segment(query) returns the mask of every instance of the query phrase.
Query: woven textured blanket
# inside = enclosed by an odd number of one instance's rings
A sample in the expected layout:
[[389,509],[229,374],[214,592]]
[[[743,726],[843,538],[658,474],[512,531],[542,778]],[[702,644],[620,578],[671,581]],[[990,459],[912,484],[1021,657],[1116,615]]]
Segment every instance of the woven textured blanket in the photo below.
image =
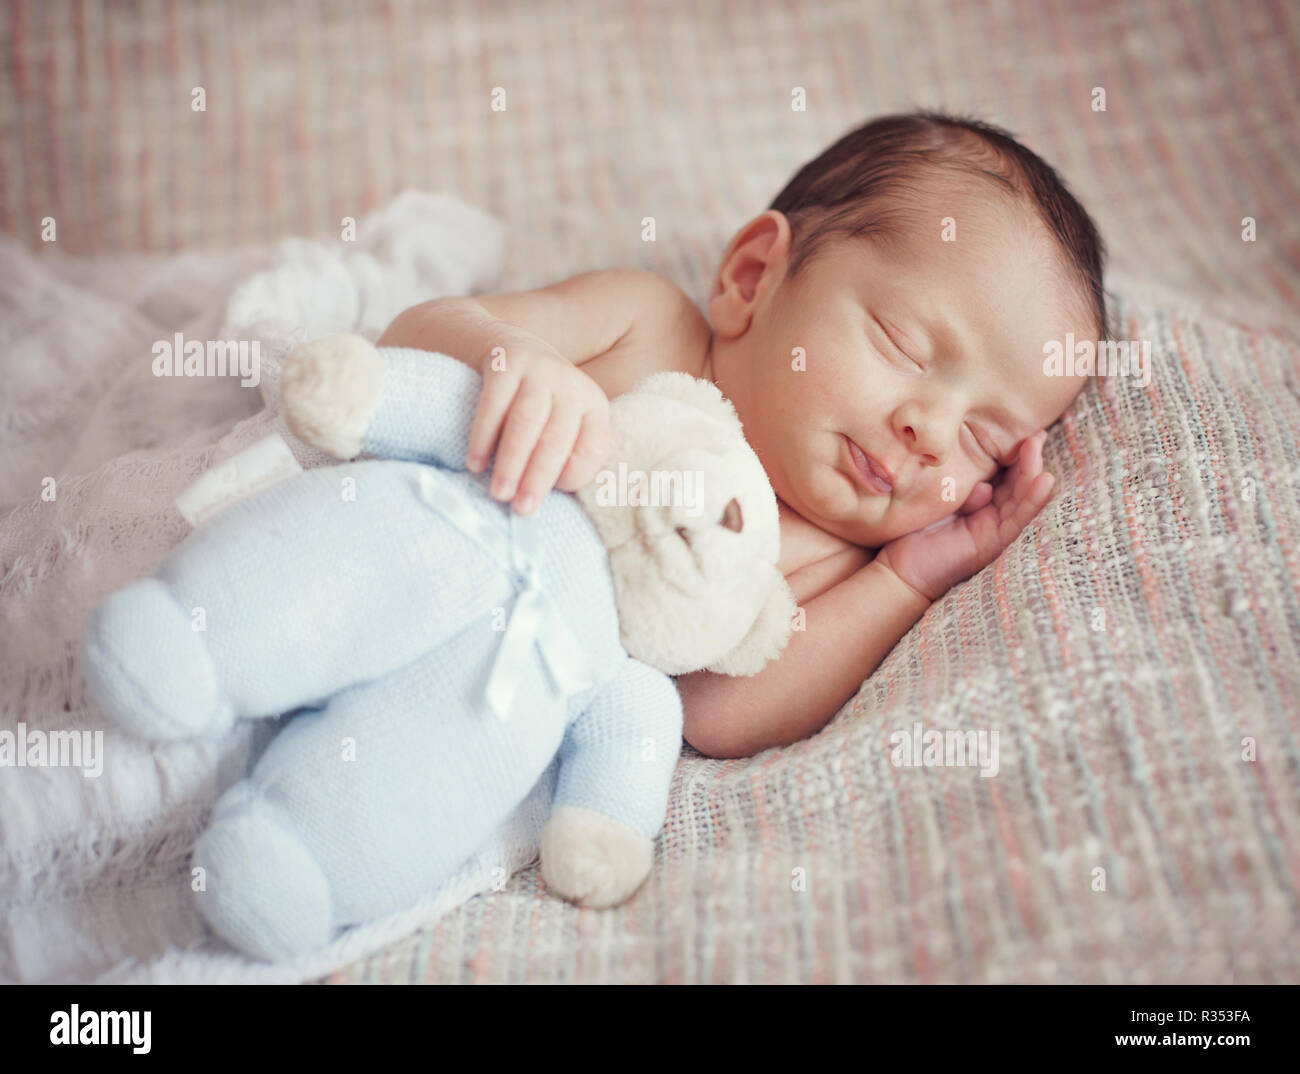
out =
[[[650,881],[625,908],[585,912],[539,891],[533,859],[548,788],[544,783],[455,882],[406,913],[346,936],[325,953],[292,965],[257,966],[207,944],[183,897],[189,848],[217,793],[242,774],[272,729],[244,725],[219,746],[143,746],[107,732],[98,775],[57,767],[0,769],[0,972],[10,980],[299,980],[321,975],[436,921],[396,950],[467,979],[740,980],[1262,980],[1296,975],[1297,692],[1300,688],[1300,456],[1300,353],[1292,342],[1179,307],[1122,298],[1124,334],[1153,342],[1150,383],[1119,377],[1095,379],[1048,439],[1044,465],[1059,477],[1053,501],[997,562],[938,601],[822,734],[744,761],[712,761],[686,750]],[[174,428],[168,443],[138,443],[154,407],[150,323],[131,310],[59,292],[11,245],[0,278],[29,281],[6,297],[6,324],[31,305],[45,309],[11,353],[64,355],[104,381],[59,403],[21,396],[0,424],[30,491],[0,522],[3,728],[23,733],[102,728],[76,670],[75,642],[89,607],[123,579],[148,569],[185,532],[169,497],[202,469],[276,427],[278,359],[308,329],[377,331],[412,288],[455,293],[491,277],[493,253],[457,258],[445,241],[440,265],[413,267],[404,235],[498,235],[485,217],[453,202],[409,195],[366,224],[356,252],[291,241],[230,295],[217,337],[262,340],[261,409],[229,423],[247,401],[209,391],[206,433]],[[78,423],[123,452],[89,473],[71,473],[51,454],[23,461],[18,412],[69,413],[95,398]],[[925,743],[953,731],[995,742],[994,765],[954,765],[942,748],[923,765]],[[51,338],[73,309],[122,318],[120,353],[90,360],[102,325],[83,315],[75,339]],[[605,961],[555,967],[595,942]],[[53,501],[40,496],[42,470],[59,475]],[[527,925],[526,960],[504,939]],[[480,891],[488,893],[445,920],[441,915]]]
[[[648,885],[627,906],[601,914],[574,910],[539,893],[535,868],[336,979],[437,981],[1238,983],[1299,980],[1300,712],[1300,348],[1287,339],[1214,318],[1163,295],[1158,303],[1121,279],[1120,321],[1130,336],[1154,342],[1150,384],[1099,379],[1050,432],[1043,464],[1058,477],[1053,500],[999,560],[936,603],[825,730],[808,740],[749,759],[716,762],[688,751],[678,768],[664,835]],[[898,745],[950,730],[998,737],[997,773],[976,766],[906,765]]]
[[[1052,502],[1002,558],[934,606],[823,733],[747,760],[715,761],[685,751],[651,880],[625,908],[583,912],[545,895],[531,867],[355,962],[302,969],[332,982],[1300,981],[1300,730],[1297,569],[1300,157],[1294,124],[1300,9],[1281,0],[1195,0],[1174,4],[841,0],[702,5],[689,0],[508,0],[490,5],[323,0],[305,20],[290,6],[232,0],[232,15],[200,0],[18,3],[0,30],[0,227],[45,256],[0,268],[0,370],[5,416],[0,426],[0,505],[32,511],[42,476],[83,477],[124,452],[196,438],[195,474],[215,436],[255,414],[258,392],[231,388],[216,420],[197,384],[153,384],[158,404],[143,414],[122,407],[121,362],[140,341],[218,332],[223,296],[265,264],[264,240],[289,234],[337,238],[343,218],[363,219],[408,187],[454,193],[508,226],[499,288],[533,288],[601,266],[647,267],[704,301],[725,242],[814,154],[863,118],[916,105],[966,111],[1005,126],[1062,172],[1107,236],[1121,333],[1153,342],[1151,383],[1096,382],[1050,431],[1043,461],[1058,479]],[[55,549],[78,549],[77,525],[51,526],[45,554],[0,542],[0,665],[28,629],[72,611],[31,598]],[[895,767],[891,736],[957,729],[1000,733],[997,776],[969,767]],[[118,849],[128,890],[165,908],[184,851],[128,839]],[[116,369],[44,335],[64,286],[76,289],[77,324],[101,340]],[[202,977],[150,933],[122,944],[155,980]],[[19,917],[5,916],[5,946],[33,970],[58,967]],[[200,812],[208,790],[190,792],[179,759],[141,760],[141,769]],[[227,250],[247,242],[262,250],[146,262],[121,251]],[[74,670],[56,658],[59,707],[79,704]],[[65,599],[86,609],[99,583],[90,569]],[[104,853],[88,832],[62,845],[73,860]],[[119,485],[102,501],[131,518],[136,502]],[[58,951],[82,942],[74,899]],[[53,257],[52,250],[114,256],[110,267]],[[31,806],[71,832],[74,818],[44,799]],[[0,840],[34,819],[0,808]],[[52,392],[35,388],[49,362],[64,370]],[[56,218],[58,242],[42,242],[45,216]],[[51,283],[34,296],[13,275]]]

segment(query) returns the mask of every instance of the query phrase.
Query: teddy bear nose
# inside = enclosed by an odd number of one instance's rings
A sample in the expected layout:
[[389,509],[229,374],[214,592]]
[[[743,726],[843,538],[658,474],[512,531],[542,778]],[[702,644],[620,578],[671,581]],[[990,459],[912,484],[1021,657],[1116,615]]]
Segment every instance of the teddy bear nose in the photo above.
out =
[[[741,532],[743,527],[743,514],[737,499],[733,497],[727,504],[718,522],[722,527],[737,533]],[[679,525],[674,528],[679,537],[689,545],[691,543],[692,533],[686,526]]]
[[743,518],[741,509],[737,499],[733,497],[727,504],[720,520],[720,524],[725,528],[738,533],[742,531],[743,523]]

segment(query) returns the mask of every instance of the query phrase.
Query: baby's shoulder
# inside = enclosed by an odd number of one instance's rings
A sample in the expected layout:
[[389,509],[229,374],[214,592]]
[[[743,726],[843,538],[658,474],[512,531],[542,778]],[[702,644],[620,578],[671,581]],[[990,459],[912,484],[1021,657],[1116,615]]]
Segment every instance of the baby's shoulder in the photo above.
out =
[[664,371],[680,371],[703,377],[711,336],[710,324],[695,302],[672,281],[645,270],[618,270],[623,278],[622,296],[629,304],[631,319],[627,331],[607,350],[584,363],[582,367],[612,398],[628,390],[650,373]]

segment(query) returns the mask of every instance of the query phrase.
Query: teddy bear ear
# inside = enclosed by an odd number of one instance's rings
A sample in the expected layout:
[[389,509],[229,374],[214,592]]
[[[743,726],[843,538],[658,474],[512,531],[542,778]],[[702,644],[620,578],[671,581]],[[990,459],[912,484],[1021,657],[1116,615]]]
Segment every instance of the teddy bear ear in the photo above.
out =
[[768,596],[746,636],[724,656],[708,666],[707,670],[730,676],[749,676],[757,674],[771,660],[776,658],[784,649],[792,632],[794,611],[797,605],[792,592],[782,576],[773,568],[774,579]]
[[630,391],[657,395],[692,405],[736,431],[741,431],[741,423],[732,403],[724,397],[715,384],[687,373],[670,371],[652,374],[638,382]]

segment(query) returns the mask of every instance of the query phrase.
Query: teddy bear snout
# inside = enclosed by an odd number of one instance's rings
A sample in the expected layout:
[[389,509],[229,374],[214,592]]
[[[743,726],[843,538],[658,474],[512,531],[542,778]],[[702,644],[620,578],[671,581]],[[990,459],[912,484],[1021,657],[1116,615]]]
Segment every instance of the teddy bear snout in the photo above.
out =
[[[743,531],[743,514],[738,500],[733,496],[728,502],[717,524],[726,529],[738,533]],[[683,525],[677,525],[675,528],[678,535],[689,544],[691,540],[692,530]]]

